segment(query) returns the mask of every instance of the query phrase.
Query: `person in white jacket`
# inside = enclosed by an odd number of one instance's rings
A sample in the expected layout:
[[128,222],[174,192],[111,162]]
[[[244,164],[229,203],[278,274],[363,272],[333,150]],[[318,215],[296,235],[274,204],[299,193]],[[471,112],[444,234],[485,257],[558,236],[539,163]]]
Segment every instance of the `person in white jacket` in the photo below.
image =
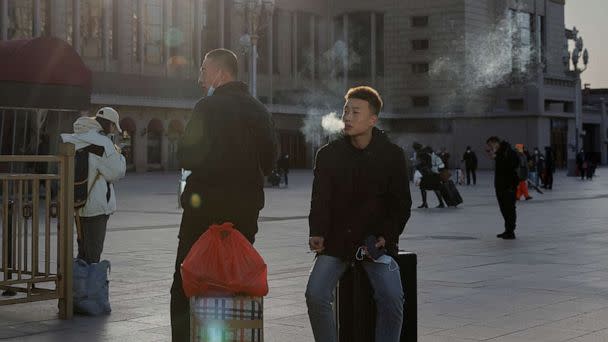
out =
[[61,134],[64,142],[73,143],[76,150],[85,149],[89,152],[88,183],[89,193],[85,206],[78,209],[81,231],[81,235],[78,241],[78,258],[82,259],[89,263],[99,263],[103,249],[109,216],[115,212],[117,208],[113,183],[124,177],[126,170],[126,161],[120,150],[112,141],[109,136],[117,131],[122,132],[119,123],[119,116],[117,111],[109,107],[105,107],[98,110],[95,117],[80,117],[74,124],[74,134]]

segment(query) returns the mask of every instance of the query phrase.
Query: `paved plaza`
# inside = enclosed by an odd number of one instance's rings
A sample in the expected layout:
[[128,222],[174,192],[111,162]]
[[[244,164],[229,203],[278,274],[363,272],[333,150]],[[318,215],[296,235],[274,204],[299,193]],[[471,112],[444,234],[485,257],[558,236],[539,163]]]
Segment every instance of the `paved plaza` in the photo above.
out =
[[[419,341],[441,342],[490,341],[502,342],[559,341],[592,342],[608,341],[608,169],[600,169],[598,178],[589,183],[557,174],[554,189],[542,195],[533,193],[534,200],[518,203],[517,241],[498,240],[495,235],[502,231],[502,222],[494,196],[491,173],[481,173],[478,186],[459,188],[466,203],[457,209],[413,209],[412,216],[401,239],[400,248],[418,253],[418,311]],[[0,307],[0,338],[9,341],[121,341],[170,341],[169,294],[181,215],[176,203],[177,174],[131,174],[117,185],[119,212],[111,218],[103,257],[112,261],[110,290],[113,313],[106,317],[76,317],[70,321],[57,320],[57,302],[52,301]],[[304,292],[313,257],[306,248],[312,171],[295,171],[290,176],[291,186],[286,189],[266,189],[266,207],[261,214],[261,229],[255,244],[269,265],[270,292],[265,301],[265,340],[271,342],[313,342],[306,311]],[[420,193],[412,185],[414,208],[420,204]],[[437,205],[433,194],[429,194],[429,206]]]

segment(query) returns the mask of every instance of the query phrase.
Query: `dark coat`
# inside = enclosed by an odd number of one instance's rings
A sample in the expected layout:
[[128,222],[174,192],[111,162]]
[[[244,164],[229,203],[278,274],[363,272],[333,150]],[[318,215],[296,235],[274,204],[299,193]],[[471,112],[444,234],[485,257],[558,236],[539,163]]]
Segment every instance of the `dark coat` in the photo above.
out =
[[515,151],[507,141],[502,141],[496,154],[495,163],[495,187],[497,191],[514,190],[516,189],[520,181],[518,174],[519,164],[519,157]]
[[[275,130],[271,115],[263,104],[249,94],[246,84],[239,82],[231,82],[217,88],[213,95],[202,99],[197,103],[178,147],[177,156],[181,167],[193,171],[188,179],[183,198],[187,198],[194,193],[201,194],[201,206],[222,209],[228,206],[260,210],[264,205],[264,176],[271,173],[277,157],[277,150]],[[191,209],[188,201],[182,200],[185,210]]]
[[462,159],[465,163],[465,167],[468,169],[476,170],[478,167],[478,160],[476,154],[471,149],[470,153],[465,152]]
[[391,142],[382,131],[374,129],[371,143],[363,150],[356,149],[347,137],[336,140],[323,147],[318,151],[315,165],[311,209],[309,217],[310,236],[321,236],[325,238],[325,254],[348,260],[353,258],[357,249],[369,235],[384,236],[388,253],[395,255],[399,238],[410,216],[412,200],[410,194],[407,170],[403,150]]

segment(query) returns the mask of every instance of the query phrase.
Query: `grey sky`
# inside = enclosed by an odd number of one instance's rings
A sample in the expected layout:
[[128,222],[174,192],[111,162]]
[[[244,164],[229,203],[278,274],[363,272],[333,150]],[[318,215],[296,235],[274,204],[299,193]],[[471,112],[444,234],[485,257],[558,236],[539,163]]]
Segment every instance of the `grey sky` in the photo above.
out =
[[590,83],[592,88],[608,88],[608,23],[605,21],[608,16],[608,0],[567,0],[565,9],[566,15],[566,26],[569,28],[576,26],[584,40],[585,47],[589,50],[590,58],[589,66],[587,70],[583,75],[583,83]]

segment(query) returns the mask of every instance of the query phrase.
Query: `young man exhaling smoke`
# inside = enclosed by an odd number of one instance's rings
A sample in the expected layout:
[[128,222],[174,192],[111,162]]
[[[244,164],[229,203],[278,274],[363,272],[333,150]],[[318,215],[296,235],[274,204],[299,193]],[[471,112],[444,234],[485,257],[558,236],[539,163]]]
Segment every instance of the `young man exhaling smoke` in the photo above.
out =
[[[402,325],[404,296],[398,267],[393,257],[397,254],[399,238],[410,216],[411,201],[405,157],[402,149],[391,142],[385,134],[375,127],[382,107],[382,101],[377,91],[369,87],[358,87],[349,90],[345,97],[346,101],[342,118],[345,125],[343,137],[323,147],[318,151],[315,164],[313,188],[309,220],[310,228],[309,246],[318,254],[309,279],[306,294],[308,312],[316,342],[337,342],[335,322],[331,304],[334,299],[332,293],[342,275],[352,260],[360,259],[374,290],[374,298],[377,306],[376,341],[391,342],[399,341]],[[368,256],[363,258],[361,252],[369,239],[373,239],[370,249],[380,249],[375,260]]]

